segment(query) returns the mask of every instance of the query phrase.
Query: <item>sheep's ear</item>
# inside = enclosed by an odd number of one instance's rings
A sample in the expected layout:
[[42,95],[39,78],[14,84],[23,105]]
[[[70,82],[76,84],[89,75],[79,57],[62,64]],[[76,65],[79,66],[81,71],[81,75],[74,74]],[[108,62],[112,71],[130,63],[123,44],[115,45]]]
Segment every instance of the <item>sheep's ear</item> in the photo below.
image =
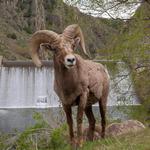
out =
[[80,37],[76,37],[74,40],[74,51],[79,45],[81,40]]

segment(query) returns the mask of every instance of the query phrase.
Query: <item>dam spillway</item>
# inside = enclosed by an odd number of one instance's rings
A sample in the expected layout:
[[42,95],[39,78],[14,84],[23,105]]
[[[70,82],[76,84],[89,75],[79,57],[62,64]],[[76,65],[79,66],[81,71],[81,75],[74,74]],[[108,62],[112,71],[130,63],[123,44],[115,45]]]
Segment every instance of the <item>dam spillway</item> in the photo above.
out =
[[[57,107],[60,105],[59,100],[53,89],[54,79],[54,72],[53,65],[52,61],[43,61],[44,66],[42,68],[38,68],[34,67],[33,63],[29,61],[30,62],[16,61],[6,61],[8,62],[3,62],[3,66],[1,67],[0,68],[0,108],[32,108],[45,107],[43,108],[50,107]],[[129,74],[129,70],[125,65],[124,63],[117,63],[117,70],[118,70],[114,75],[111,70],[108,69],[111,77],[111,85],[109,97],[108,102],[108,106],[119,105],[133,105],[138,104],[138,102],[132,83],[130,76],[127,76],[127,77],[123,79],[122,77]]]

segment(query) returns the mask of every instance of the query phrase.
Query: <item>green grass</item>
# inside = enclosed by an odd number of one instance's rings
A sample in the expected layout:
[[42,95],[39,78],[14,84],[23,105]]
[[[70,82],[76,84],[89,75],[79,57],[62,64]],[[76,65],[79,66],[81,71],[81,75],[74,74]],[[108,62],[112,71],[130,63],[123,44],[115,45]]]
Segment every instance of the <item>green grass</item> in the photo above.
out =
[[[22,133],[18,132],[17,131],[15,135],[5,134],[0,134],[0,149],[3,150],[9,149],[12,150],[63,150],[69,150],[72,148],[70,147],[69,142],[68,129],[66,124],[62,125],[58,128],[52,130],[49,126],[43,119],[41,115],[37,113],[35,113],[34,118],[36,120],[36,124],[33,126],[28,128],[23,132]],[[149,150],[150,148],[150,128],[147,127],[147,128],[142,131],[136,133],[132,133],[115,137],[109,137],[92,142],[85,142],[82,148],[78,149],[81,150]]]
[[136,133],[137,134],[128,134],[120,137],[108,138],[107,138],[103,140],[96,141],[91,143],[92,142],[87,142],[83,148],[81,149],[86,150],[148,150],[150,149],[150,145],[149,141],[150,137],[150,129],[145,129],[144,131]]

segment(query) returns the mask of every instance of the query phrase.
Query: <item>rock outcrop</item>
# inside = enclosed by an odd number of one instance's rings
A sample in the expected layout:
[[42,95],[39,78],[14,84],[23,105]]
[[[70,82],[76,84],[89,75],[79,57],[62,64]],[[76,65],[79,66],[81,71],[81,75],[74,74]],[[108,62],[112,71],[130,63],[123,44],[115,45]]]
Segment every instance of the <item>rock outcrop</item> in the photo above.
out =
[[[117,136],[118,136],[130,133],[135,133],[140,131],[144,129],[145,129],[144,123],[143,125],[141,122],[140,122],[136,120],[129,120],[119,123],[113,123],[107,126],[106,131],[106,137]],[[101,135],[101,130],[100,126],[98,126],[96,125],[94,136],[95,141],[96,139],[100,139],[101,138],[100,133]],[[84,136],[86,140],[87,138],[88,128],[85,128],[84,132]]]
[[43,0],[33,0],[32,3],[32,8],[34,16],[33,19],[34,17],[33,22],[33,27],[36,29],[34,30],[38,30],[45,29],[46,25],[45,18],[45,12],[43,2]]
[[106,135],[109,136],[117,136],[129,133],[133,133],[143,130],[141,129],[145,129],[144,123],[143,125],[141,122],[140,122],[136,120],[128,120],[126,121],[125,121],[121,123],[113,123],[108,126],[106,130]]
[[17,0],[3,0],[1,1],[0,2],[0,18],[4,19],[6,21],[11,25],[17,30],[26,28],[31,27],[31,30],[35,31],[36,30],[45,29],[45,12],[44,7],[43,0],[21,0],[23,1]]

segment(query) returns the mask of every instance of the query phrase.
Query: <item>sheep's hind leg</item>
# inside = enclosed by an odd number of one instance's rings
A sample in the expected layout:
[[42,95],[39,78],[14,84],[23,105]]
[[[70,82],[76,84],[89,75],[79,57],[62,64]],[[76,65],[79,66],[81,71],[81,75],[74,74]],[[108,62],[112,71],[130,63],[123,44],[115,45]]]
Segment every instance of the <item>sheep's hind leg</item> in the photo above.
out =
[[106,105],[105,100],[101,99],[99,102],[99,106],[101,118],[101,127],[102,125],[101,137],[104,138],[105,136],[106,120]]
[[71,145],[75,146],[76,145],[76,141],[74,137],[73,126],[72,112],[71,106],[69,105],[64,105],[63,107],[66,115],[68,127],[69,127],[69,131],[70,137]]
[[85,113],[88,119],[89,125],[89,129],[88,134],[87,137],[88,135],[88,140],[93,141],[94,136],[95,124],[96,121],[93,114],[92,107],[93,106],[87,106],[85,109]]

